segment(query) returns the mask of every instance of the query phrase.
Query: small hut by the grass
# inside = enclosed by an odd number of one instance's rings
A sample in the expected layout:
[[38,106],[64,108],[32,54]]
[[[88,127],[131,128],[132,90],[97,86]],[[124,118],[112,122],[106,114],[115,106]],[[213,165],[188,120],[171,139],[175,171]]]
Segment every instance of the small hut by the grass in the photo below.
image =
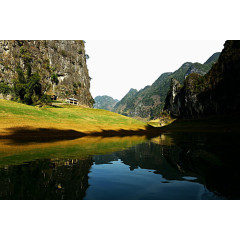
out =
[[78,100],[74,98],[68,98],[68,101],[67,99],[68,104],[77,105],[78,105]]

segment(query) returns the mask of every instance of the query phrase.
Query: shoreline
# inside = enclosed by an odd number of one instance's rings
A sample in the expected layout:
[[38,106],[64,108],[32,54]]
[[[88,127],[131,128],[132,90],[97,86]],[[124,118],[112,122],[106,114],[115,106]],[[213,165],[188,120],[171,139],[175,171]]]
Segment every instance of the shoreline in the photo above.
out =
[[222,122],[222,118],[218,119],[215,118],[211,119],[187,120],[177,120],[170,124],[166,126],[160,127],[155,127],[150,125],[146,125],[145,128],[133,129],[104,129],[93,131],[80,131],[73,129],[44,128],[24,127],[19,127],[4,129],[7,130],[4,134],[0,134],[0,139],[11,140],[16,143],[22,144],[24,143],[26,144],[30,142],[50,142],[66,140],[71,140],[80,138],[85,137],[100,137],[104,138],[109,137],[116,137],[139,136],[144,136],[147,138],[153,138],[162,134],[171,133],[169,134],[180,133],[240,133],[240,130],[238,118],[230,118],[226,121]]

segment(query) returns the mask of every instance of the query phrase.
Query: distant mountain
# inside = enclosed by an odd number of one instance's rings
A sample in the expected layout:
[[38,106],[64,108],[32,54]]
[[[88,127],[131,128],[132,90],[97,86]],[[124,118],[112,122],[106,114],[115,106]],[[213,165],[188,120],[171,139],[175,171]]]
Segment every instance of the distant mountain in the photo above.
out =
[[118,101],[117,99],[113,99],[112,97],[105,95],[103,96],[99,96],[95,97],[94,102],[95,100],[95,104],[93,106],[94,108],[99,109],[103,109],[107,110],[112,111],[114,107]]
[[183,86],[173,78],[171,82],[171,87],[166,99],[164,110],[170,113],[173,117],[184,118],[199,118],[213,115],[224,114],[239,113],[240,111],[240,70],[240,41],[225,41],[224,48],[220,56],[216,54],[209,58],[206,63],[210,64],[219,57],[218,61],[214,64],[209,72],[203,76],[196,73],[192,73],[187,77]]
[[163,109],[166,97],[168,92],[170,88],[171,79],[173,78],[177,80],[182,84],[184,84],[185,79],[189,74],[193,73],[197,73],[200,75],[204,75],[210,70],[212,66],[218,59],[219,53],[214,53],[204,64],[198,63],[185,62],[179,69],[174,72],[167,72],[162,74],[151,86],[147,86],[139,91],[132,89],[125,95],[125,97],[116,104],[113,110],[118,113],[131,117],[139,117],[143,118],[152,119],[158,117],[160,113]]
[[121,114],[124,115],[128,116],[129,112],[125,111],[127,109],[132,109],[133,107],[133,102],[132,102],[138,92],[136,89],[130,89],[130,91],[114,106],[113,111]]
[[221,53],[222,52],[217,52],[213,54],[204,64],[208,64],[213,62],[217,62],[218,59]]

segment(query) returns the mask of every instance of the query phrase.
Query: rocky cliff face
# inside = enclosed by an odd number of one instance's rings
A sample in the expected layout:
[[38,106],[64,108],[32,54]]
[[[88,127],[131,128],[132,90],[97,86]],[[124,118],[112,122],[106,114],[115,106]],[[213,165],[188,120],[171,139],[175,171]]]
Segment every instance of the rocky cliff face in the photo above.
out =
[[182,96],[181,95],[182,86],[177,80],[173,79],[172,78],[170,88],[171,89],[169,92],[171,91],[172,92],[168,94],[165,101],[166,102],[165,107],[168,111],[170,111],[172,116],[176,116],[180,115],[181,105]]
[[184,63],[181,67],[174,72],[167,72],[162,74],[151,86],[147,86],[139,91],[135,90],[134,92],[130,91],[121,101],[117,103],[114,109],[115,112],[131,117],[139,117],[149,119],[157,118],[164,107],[165,99],[170,88],[171,80],[173,78],[178,80],[182,85],[187,76],[193,73],[197,73],[201,75],[205,74],[210,70],[212,66],[217,60],[219,56],[219,53],[214,53],[204,64],[198,63],[194,63],[188,62]]
[[79,104],[91,107],[93,103],[93,99],[90,93],[90,79],[86,63],[86,58],[88,57],[85,53],[84,41],[80,40],[44,40],[38,41],[4,40],[0,42],[0,82],[1,86],[0,91],[0,98],[5,98],[9,99],[12,97],[7,90],[13,83],[13,79],[17,78],[16,68],[19,66],[27,73],[27,63],[31,63],[32,72],[36,72],[40,75],[43,94],[53,95],[57,95],[59,100],[65,100],[70,97],[75,98],[79,100]]
[[212,115],[239,112],[240,108],[240,41],[226,41],[222,52],[217,62],[205,76],[201,76],[197,74],[190,74],[186,79],[183,87],[179,87],[179,82],[172,80],[171,88],[167,96],[164,109],[175,117],[192,118],[198,118]]

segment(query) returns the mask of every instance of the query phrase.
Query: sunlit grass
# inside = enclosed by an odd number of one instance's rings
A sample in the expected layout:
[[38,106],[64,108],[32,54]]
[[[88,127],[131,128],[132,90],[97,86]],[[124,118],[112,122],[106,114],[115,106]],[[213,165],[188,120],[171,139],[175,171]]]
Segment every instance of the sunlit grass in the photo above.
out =
[[171,124],[177,119],[167,118],[157,118],[159,119],[152,120],[148,122],[148,124],[154,127],[163,127]]
[[113,130],[122,129],[131,130],[142,129],[147,125],[142,122],[135,119],[130,118],[108,111],[104,110],[87,108],[75,106],[67,105],[61,105],[61,107],[51,107],[47,106],[42,108],[4,100],[0,100],[0,133],[5,134],[8,128],[17,127],[49,128],[66,129],[71,129],[86,132],[106,130]]

